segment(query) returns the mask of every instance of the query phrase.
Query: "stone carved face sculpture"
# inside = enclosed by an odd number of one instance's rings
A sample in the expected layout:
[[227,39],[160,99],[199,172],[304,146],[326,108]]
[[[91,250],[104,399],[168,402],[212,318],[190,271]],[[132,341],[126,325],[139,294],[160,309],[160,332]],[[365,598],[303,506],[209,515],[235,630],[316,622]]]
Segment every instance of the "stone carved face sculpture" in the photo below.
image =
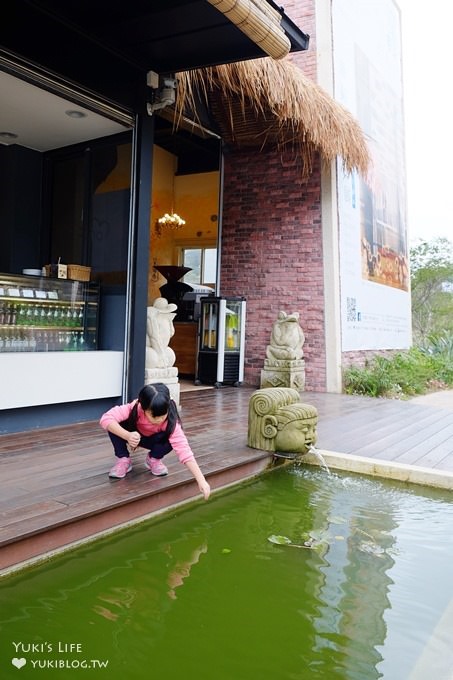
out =
[[300,402],[300,394],[292,388],[264,388],[255,392],[250,399],[249,414],[248,445],[253,448],[265,450],[291,453],[303,455],[317,442],[317,434],[316,430],[318,417],[317,410],[314,406]]
[[310,447],[315,445],[317,440],[317,434],[316,430],[317,422],[317,417],[316,410],[308,404],[297,403],[290,406],[278,409],[276,415],[278,423],[277,428],[277,434],[275,438],[275,451],[294,453],[306,453]]

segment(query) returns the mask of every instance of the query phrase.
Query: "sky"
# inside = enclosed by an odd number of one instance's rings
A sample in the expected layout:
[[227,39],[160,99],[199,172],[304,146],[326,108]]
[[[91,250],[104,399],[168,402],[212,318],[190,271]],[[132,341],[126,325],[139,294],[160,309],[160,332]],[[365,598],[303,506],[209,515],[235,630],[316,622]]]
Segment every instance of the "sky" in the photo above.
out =
[[453,174],[451,169],[453,158],[453,93],[451,74],[452,61],[451,46],[451,33],[453,18],[453,2],[449,0],[432,0],[427,4],[421,0],[396,0],[401,10],[403,53],[403,76],[405,119],[408,225],[409,241],[412,245],[419,237],[428,240],[440,236],[453,241]]

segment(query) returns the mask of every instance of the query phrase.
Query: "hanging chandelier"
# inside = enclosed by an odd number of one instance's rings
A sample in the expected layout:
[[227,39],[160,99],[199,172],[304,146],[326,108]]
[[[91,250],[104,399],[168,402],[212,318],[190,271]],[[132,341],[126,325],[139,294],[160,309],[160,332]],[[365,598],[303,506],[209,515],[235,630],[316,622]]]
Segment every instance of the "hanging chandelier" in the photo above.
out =
[[157,219],[155,227],[156,233],[159,238],[162,234],[163,229],[177,230],[183,227],[187,222],[177,214],[178,213],[166,213],[161,217]]

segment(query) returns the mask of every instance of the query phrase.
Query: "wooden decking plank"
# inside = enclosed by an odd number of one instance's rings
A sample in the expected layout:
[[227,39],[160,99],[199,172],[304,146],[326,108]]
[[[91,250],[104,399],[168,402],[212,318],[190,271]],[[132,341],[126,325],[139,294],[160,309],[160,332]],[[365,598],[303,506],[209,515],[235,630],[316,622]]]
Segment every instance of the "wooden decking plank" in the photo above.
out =
[[[33,535],[44,528],[64,525],[75,518],[85,518],[104,510],[125,505],[132,500],[146,499],[163,491],[188,482],[195,484],[190,472],[186,469],[182,469],[167,477],[160,478],[154,477],[141,473],[131,474],[124,480],[112,481],[106,486],[105,482],[101,482],[102,494],[93,494],[91,490],[81,489],[76,493],[70,493],[55,499],[56,503],[62,503],[56,511],[50,504],[46,507],[42,503],[38,514],[33,516],[27,507],[27,517],[14,520],[11,514],[11,520],[2,527],[0,538],[0,545],[5,545],[14,538]],[[239,464],[238,456],[233,456],[223,467],[234,466]],[[206,473],[219,471],[219,466],[212,462],[212,469]],[[255,455],[259,458],[260,454]]]
[[420,449],[410,449],[403,455],[398,457],[395,462],[411,464],[416,464],[425,467],[434,467],[448,456],[453,454],[453,435],[449,435],[451,436],[438,444],[438,445],[431,448],[423,454],[420,453]]
[[[37,502],[22,507],[21,512],[21,522],[30,520],[40,515],[42,516],[49,512],[57,511],[60,512],[66,505],[52,500],[50,501]],[[17,523],[17,511],[14,509],[0,512],[0,529],[3,534],[3,530],[10,525]]]
[[418,444],[409,448],[406,452],[397,457],[397,462],[404,462],[417,461],[417,464],[422,465],[418,461],[424,459],[427,461],[432,460],[434,465],[446,456],[453,452],[453,417],[448,420],[444,420],[442,424],[437,430],[435,429],[431,432],[424,432]]
[[362,432],[360,437],[353,436],[348,444],[340,449],[345,452],[359,455],[368,456],[379,455],[379,452],[393,448],[395,458],[406,450],[412,445],[418,443],[422,432],[427,432],[429,426],[437,424],[443,418],[437,413],[432,413],[415,422],[410,418],[399,418],[393,420],[393,427],[387,427],[380,429],[375,428],[375,423],[370,423],[364,432]]
[[79,460],[71,460],[67,461],[52,456],[36,465],[32,463],[23,468],[16,467],[8,471],[8,478],[12,483],[16,483],[24,488],[27,484],[34,488],[38,484],[45,483],[48,478],[51,484],[53,479],[70,479],[73,474],[75,478],[80,475],[89,474],[93,467],[91,463],[86,469]]
[[77,482],[72,482],[58,486],[46,487],[42,487],[35,490],[16,488],[16,494],[1,502],[0,507],[2,513],[11,510],[19,514],[30,504],[34,502],[41,502],[50,498],[59,497],[64,498],[65,494],[80,488],[89,489],[94,493],[97,489],[102,492],[100,481],[101,475],[92,476],[87,479],[81,479]]
[[[427,413],[422,409],[420,412],[418,408],[415,413],[410,409],[404,409],[401,411],[398,409],[392,410],[385,413],[381,412],[371,419],[367,416],[351,414],[350,416],[341,419],[338,425],[338,432],[346,433],[359,439],[363,434],[378,433],[381,438],[388,432],[392,433],[399,429],[402,424],[415,424],[433,416],[433,414]],[[435,413],[433,417],[441,419],[441,416]]]
[[343,417],[337,422],[335,428],[332,427],[332,423],[321,420],[318,426],[318,441],[320,446],[324,446],[324,440],[326,440],[326,448],[329,448],[334,440],[338,441],[342,448],[338,450],[353,450],[357,445],[361,445],[365,438],[376,439],[377,433],[379,433],[379,437],[384,436],[387,432],[392,433],[403,423],[407,423],[412,424],[414,420],[413,414],[407,412],[402,414],[398,413],[389,415],[380,414],[380,416],[376,415],[371,422],[369,416],[365,417],[363,415],[351,414],[349,416]]
[[[69,433],[73,439],[88,441],[95,433],[93,424],[90,420],[86,430],[81,430],[77,424],[66,427],[62,427],[51,429],[34,430],[30,432],[7,435],[0,435],[0,455],[13,451],[23,451],[28,449],[43,450],[56,447],[60,444],[66,445]],[[97,425],[96,429],[102,433],[101,426]]]
[[[169,467],[170,473],[169,477],[159,478],[154,477],[143,465],[135,466],[132,472],[123,480],[111,480],[104,474],[91,477],[87,485],[81,479],[77,485],[67,484],[62,487],[54,486],[39,494],[28,494],[30,498],[34,498],[36,510],[43,514],[43,506],[39,509],[35,501],[42,501],[42,496],[48,497],[51,492],[53,501],[71,508],[81,504],[92,503],[94,497],[95,508],[106,507],[111,507],[126,500],[130,500],[131,493],[137,498],[157,492],[162,489],[171,487],[185,480],[192,481],[192,476],[176,459]],[[214,457],[206,457],[206,462],[203,466],[206,476],[218,470],[237,465],[254,457],[260,457],[262,453],[257,451],[252,457],[247,449],[242,456],[235,455]],[[15,502],[21,508],[21,512],[29,516],[31,505],[24,504],[24,498],[7,503],[10,517],[17,516]],[[3,516],[8,516],[8,510],[3,510]]]
[[[123,480],[113,481],[108,478],[108,472],[114,461],[113,451],[109,438],[96,421],[9,435],[0,435],[0,460],[2,464],[2,491],[0,495],[0,511],[4,526],[0,533],[0,545],[28,535],[44,531],[116,508],[120,509],[135,501],[141,503],[189,483],[197,490],[189,472],[173,454],[166,459],[171,474],[164,478],[153,478],[144,466],[146,451],[141,449],[132,456],[134,470]],[[355,454],[453,471],[453,413],[404,402],[347,395],[303,393],[300,399],[317,407],[319,415],[317,446],[346,454]],[[208,477],[269,456],[265,452],[247,448],[248,404],[254,388],[228,388],[181,394],[183,425],[200,467]]]
[[438,470],[442,471],[451,472],[453,471],[453,454],[448,454],[444,459],[440,461],[435,465],[435,469]]
[[[11,482],[14,478],[20,486],[20,493],[17,489],[15,494],[7,499],[2,497],[0,507],[20,507],[28,495],[40,499],[71,492],[80,489],[91,488],[98,485],[98,477],[109,485],[108,472],[115,459],[111,456],[106,460],[106,464],[98,461],[92,462],[89,468],[80,468],[79,461],[74,461],[70,470],[67,465],[58,467],[58,473],[54,470],[52,474],[39,475],[32,470],[26,478],[21,472],[17,470],[17,476],[10,475]],[[200,466],[204,468],[208,465],[220,466],[226,463],[225,455],[221,453],[208,453],[196,456]],[[133,454],[132,460],[134,471],[150,475],[144,464],[146,454],[144,449],[142,453]],[[181,465],[174,455],[169,459],[165,459],[171,474]],[[250,451],[245,449],[245,456],[250,457]]]

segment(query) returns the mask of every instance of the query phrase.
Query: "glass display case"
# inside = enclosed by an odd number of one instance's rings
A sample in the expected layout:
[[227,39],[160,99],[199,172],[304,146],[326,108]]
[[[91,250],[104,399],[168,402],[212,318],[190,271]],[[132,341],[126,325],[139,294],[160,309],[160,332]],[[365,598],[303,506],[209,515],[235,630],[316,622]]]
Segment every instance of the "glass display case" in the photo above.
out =
[[99,284],[95,283],[33,276],[0,274],[0,352],[40,352],[97,350],[99,299]]
[[201,383],[212,383],[217,387],[224,383],[238,385],[243,381],[244,367],[244,351],[246,303],[244,298],[238,297],[210,297],[201,299],[201,311],[199,323],[199,345],[196,382]]

